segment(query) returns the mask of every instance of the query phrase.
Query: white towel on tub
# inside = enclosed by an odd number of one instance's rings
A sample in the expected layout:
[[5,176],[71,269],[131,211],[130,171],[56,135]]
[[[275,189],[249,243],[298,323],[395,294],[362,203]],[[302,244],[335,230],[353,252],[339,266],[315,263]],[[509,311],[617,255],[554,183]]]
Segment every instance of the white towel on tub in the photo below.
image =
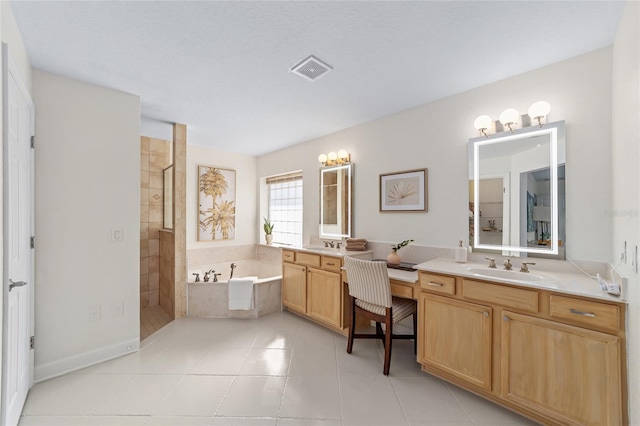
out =
[[228,284],[228,310],[250,310],[254,308],[254,304],[253,289],[254,283],[257,279],[257,277],[245,277],[241,278],[232,278]]

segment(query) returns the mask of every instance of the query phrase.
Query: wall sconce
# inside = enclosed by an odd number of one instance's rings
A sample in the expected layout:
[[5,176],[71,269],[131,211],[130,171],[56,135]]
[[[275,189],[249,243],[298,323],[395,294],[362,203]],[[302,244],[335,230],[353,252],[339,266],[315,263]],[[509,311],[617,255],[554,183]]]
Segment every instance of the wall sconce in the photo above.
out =
[[533,119],[538,120],[538,126],[541,127],[542,125],[541,119],[546,117],[549,113],[551,108],[549,103],[545,101],[538,101],[531,105],[528,110],[528,115]]
[[491,127],[492,123],[492,120],[490,116],[486,115],[480,115],[474,122],[474,126],[480,133],[486,137],[489,135],[485,132]]
[[318,157],[318,161],[324,165],[324,166],[328,166],[346,163],[350,162],[350,154],[346,150],[342,149],[337,152],[332,151],[327,154],[320,154]]
[[510,132],[514,132],[512,126],[516,124],[520,116],[518,111],[513,108],[509,108],[501,113],[499,119],[501,123],[505,126],[509,128]]
[[[523,128],[532,125],[531,120],[525,115],[520,116],[519,112],[513,108],[508,108],[500,114],[499,120],[504,128],[508,128],[510,132],[514,133],[514,126],[520,119]],[[532,120],[536,120],[539,127],[546,123],[546,119],[543,124],[542,120],[548,116],[551,108],[549,103],[545,101],[538,101],[531,105],[528,110],[528,115]],[[480,115],[474,122],[474,127],[484,136],[488,138],[488,130],[496,131],[500,132],[501,127],[496,121],[496,128],[491,127],[495,124],[489,115]]]

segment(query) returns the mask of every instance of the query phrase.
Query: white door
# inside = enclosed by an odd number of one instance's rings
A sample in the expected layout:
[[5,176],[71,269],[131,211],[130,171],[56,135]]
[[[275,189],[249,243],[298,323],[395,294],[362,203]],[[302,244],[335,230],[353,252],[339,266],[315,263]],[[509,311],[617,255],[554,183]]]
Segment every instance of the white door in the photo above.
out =
[[3,44],[3,85],[5,89],[3,104],[4,127],[3,132],[3,160],[4,230],[3,246],[4,254],[3,321],[2,410],[2,424],[9,425],[17,424],[29,390],[33,382],[33,353],[30,343],[33,327],[33,295],[34,291],[31,242],[33,219],[33,199],[32,192],[33,186],[31,137],[33,133],[33,105],[7,53],[7,46]]

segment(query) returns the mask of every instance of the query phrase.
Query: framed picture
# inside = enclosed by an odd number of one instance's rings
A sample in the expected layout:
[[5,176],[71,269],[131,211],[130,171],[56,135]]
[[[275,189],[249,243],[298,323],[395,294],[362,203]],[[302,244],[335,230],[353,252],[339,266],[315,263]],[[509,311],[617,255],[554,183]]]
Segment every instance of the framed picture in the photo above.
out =
[[235,238],[236,180],[236,171],[210,166],[198,165],[198,172],[198,241],[226,240]]
[[381,174],[379,180],[380,189],[379,200],[379,208],[381,212],[392,212],[396,211],[405,212],[428,212],[428,169],[417,169],[393,173]]

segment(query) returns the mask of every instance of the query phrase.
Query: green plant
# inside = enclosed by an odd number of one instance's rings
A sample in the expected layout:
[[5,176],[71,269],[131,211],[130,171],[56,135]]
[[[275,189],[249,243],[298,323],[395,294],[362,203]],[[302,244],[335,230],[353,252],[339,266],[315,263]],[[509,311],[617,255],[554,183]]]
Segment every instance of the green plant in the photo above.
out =
[[410,240],[405,240],[400,243],[393,246],[392,247],[393,252],[397,252],[400,249],[406,246],[415,240],[411,239],[408,239]]
[[267,218],[262,218],[264,219],[264,223],[263,228],[266,235],[271,235],[274,227],[275,225],[271,223],[271,221]]

